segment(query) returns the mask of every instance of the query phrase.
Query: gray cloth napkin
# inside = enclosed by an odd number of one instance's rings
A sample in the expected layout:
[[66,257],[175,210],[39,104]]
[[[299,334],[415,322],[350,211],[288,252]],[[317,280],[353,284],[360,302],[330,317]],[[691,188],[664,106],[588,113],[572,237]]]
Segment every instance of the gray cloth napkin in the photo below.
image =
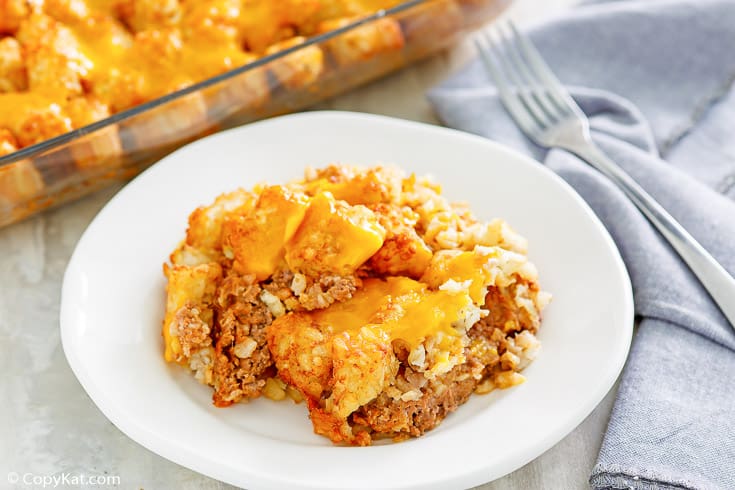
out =
[[[590,482],[594,489],[650,488],[735,489],[735,333],[687,267],[621,192],[603,177],[575,157],[561,150],[546,151],[529,143],[505,114],[492,84],[478,61],[474,62],[428,95],[445,125],[491,138],[533,155],[564,178],[586,199],[614,237],[632,277],[637,315],[642,319],[623,375],[612,416]],[[587,3],[527,32],[555,72],[592,120],[593,136],[603,149],[675,216],[731,273],[735,273],[735,94],[731,89],[735,75],[735,2],[731,0],[652,0]]]

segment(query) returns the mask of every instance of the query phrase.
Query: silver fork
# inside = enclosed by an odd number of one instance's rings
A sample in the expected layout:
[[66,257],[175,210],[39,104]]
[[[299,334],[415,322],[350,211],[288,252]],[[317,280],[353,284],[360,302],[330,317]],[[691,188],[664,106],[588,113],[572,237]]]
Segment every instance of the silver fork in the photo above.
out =
[[562,148],[580,157],[619,186],[631,200],[669,242],[699,279],[731,324],[735,329],[735,279],[650,195],[613,161],[605,155],[591,139],[588,119],[556,77],[527,37],[523,36],[511,22],[509,32],[497,28],[497,36],[483,35],[482,40],[476,38],[475,43],[488,72],[494,80],[505,108],[528,138],[541,146]]

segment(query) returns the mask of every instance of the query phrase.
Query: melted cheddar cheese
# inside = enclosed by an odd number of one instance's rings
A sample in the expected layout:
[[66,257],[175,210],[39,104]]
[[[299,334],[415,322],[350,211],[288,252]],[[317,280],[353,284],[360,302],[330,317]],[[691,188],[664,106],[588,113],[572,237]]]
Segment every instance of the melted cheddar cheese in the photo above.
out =
[[429,291],[426,284],[404,277],[389,277],[385,280],[377,279],[364,280],[363,288],[348,301],[336,304],[329,308],[305,315],[311,321],[324,328],[336,333],[348,331],[356,332],[365,327],[387,334],[390,340],[403,340],[413,349],[420,345],[427,337],[441,333],[452,338],[461,335],[453,325],[459,320],[461,314],[473,303],[466,292]]
[[376,252],[382,247],[385,236],[385,229],[378,223],[378,219],[372,211],[361,205],[351,206],[337,200],[329,193],[320,193],[313,198],[304,216],[303,221],[286,245],[286,262],[292,270],[309,275],[316,275],[328,273],[346,275],[353,273]]
[[224,255],[233,260],[233,269],[242,274],[252,274],[260,281],[267,279],[285,262],[291,270],[309,275],[328,274],[348,275],[354,272],[382,246],[385,232],[372,212],[363,206],[348,206],[336,200],[329,193],[321,193],[311,198],[297,191],[293,192],[282,186],[272,186],[263,191],[253,211],[245,215],[236,215],[224,221],[222,232],[222,243]]
[[246,215],[232,217],[223,223],[223,249],[225,254],[234,260],[233,268],[243,274],[254,274],[257,280],[263,280],[272,275],[284,256],[286,243],[290,240],[303,220],[309,204],[306,196],[288,190],[281,186],[273,186],[265,189],[260,196],[253,212]]

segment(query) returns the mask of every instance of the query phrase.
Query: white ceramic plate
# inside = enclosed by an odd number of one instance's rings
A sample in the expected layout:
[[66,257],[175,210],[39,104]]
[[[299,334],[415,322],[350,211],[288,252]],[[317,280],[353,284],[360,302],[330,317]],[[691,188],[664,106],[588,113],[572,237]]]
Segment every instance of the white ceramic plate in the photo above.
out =
[[[459,488],[481,484],[513,471],[544,452],[578,425],[608,392],[622,367],[628,351],[633,323],[631,286],[623,264],[610,236],[581,198],[557,176],[533,160],[485,139],[446,129],[371,115],[330,112],[311,112],[269,120],[208,137],[172,153],[125,187],[98,215],[81,238],[69,264],[62,289],[61,330],[64,351],[79,381],[103,413],[129,437],[162,456],[211,477],[247,488]],[[188,213],[223,192],[263,181],[279,183],[301,176],[305,165],[323,165],[331,162],[394,163],[419,174],[434,174],[451,200],[466,200],[483,220],[501,216],[530,240],[530,257],[539,269],[542,287],[554,294],[539,334],[543,346],[539,358],[524,372],[528,381],[516,388],[473,397],[436,429],[413,441],[362,448],[332,446],[326,439],[313,434],[305,406],[263,399],[222,409],[211,406],[211,389],[198,384],[185,370],[164,363],[160,331],[165,297],[161,265],[184,234]]]

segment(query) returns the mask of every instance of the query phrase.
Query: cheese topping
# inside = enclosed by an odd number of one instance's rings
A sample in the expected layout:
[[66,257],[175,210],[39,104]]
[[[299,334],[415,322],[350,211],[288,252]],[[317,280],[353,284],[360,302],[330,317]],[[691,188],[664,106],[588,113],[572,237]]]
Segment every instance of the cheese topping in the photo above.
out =
[[391,340],[403,340],[413,349],[419,345],[428,337],[441,332],[450,337],[457,337],[461,334],[452,325],[461,320],[461,316],[472,303],[466,292],[429,291],[425,284],[405,277],[390,277],[385,280],[377,279],[366,279],[362,288],[349,300],[326,309],[304,315],[320,326],[330,329],[335,333],[346,331],[353,332],[365,327],[386,332]]
[[224,224],[222,241],[224,254],[234,260],[233,266],[240,274],[254,274],[257,280],[264,280],[275,272],[284,260],[292,271],[309,274],[351,274],[382,247],[385,233],[372,211],[362,206],[349,206],[335,199],[328,193],[321,193],[312,198],[281,186],[273,186],[263,190],[253,213],[229,218]]

